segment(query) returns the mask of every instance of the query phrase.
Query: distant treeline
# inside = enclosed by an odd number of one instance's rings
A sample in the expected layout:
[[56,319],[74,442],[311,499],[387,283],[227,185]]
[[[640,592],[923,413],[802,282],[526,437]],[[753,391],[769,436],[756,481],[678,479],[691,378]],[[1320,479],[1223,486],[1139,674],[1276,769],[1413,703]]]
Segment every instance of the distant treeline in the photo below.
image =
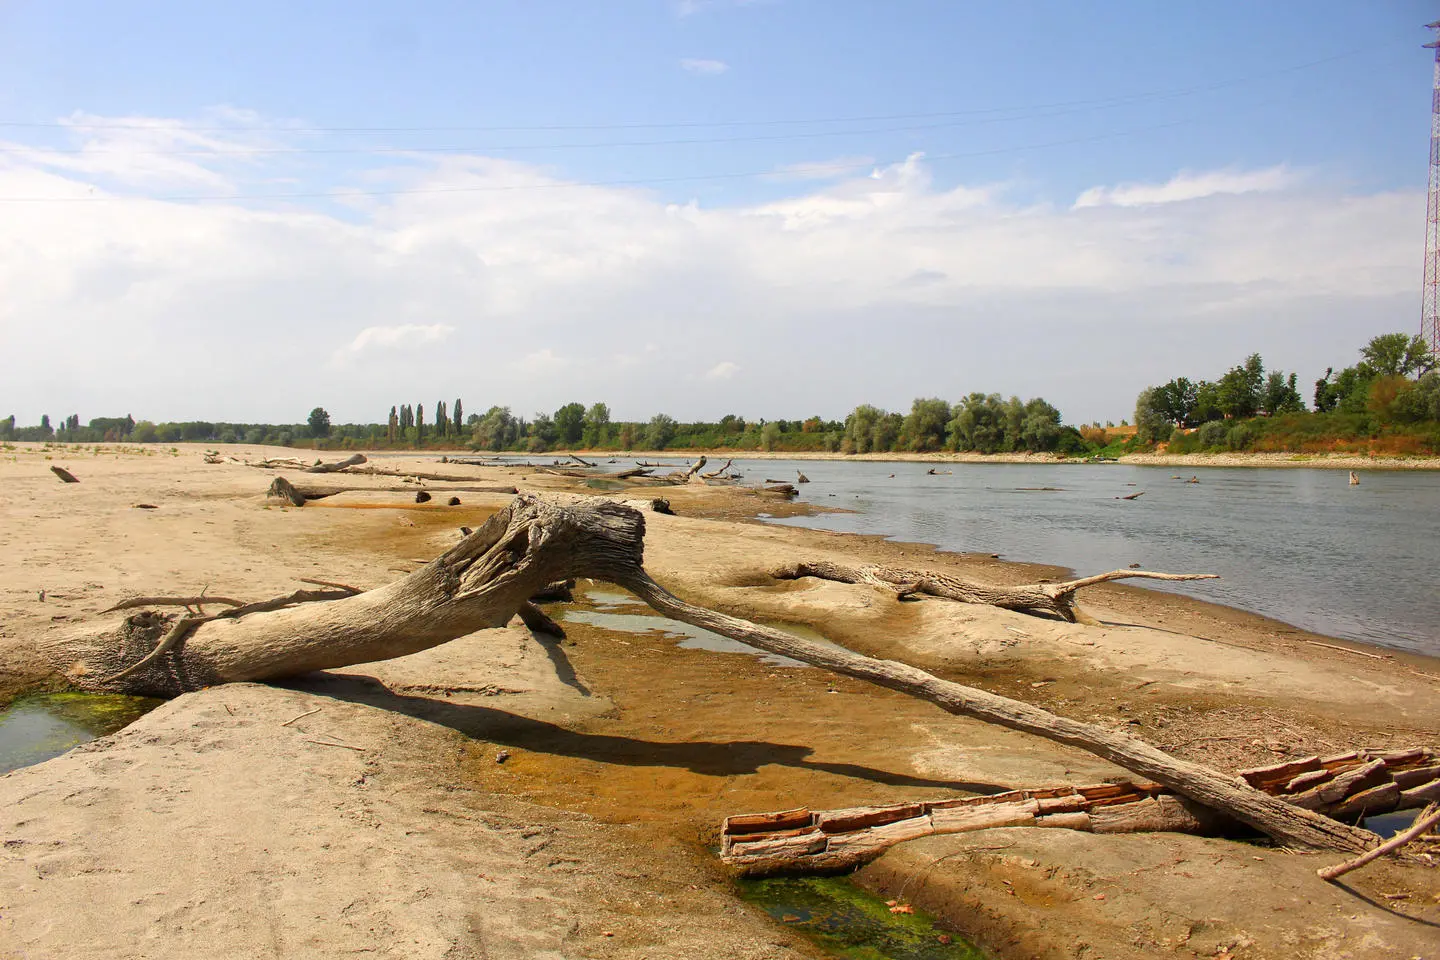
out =
[[393,406],[384,424],[333,424],[325,408],[314,407],[304,423],[278,425],[195,421],[157,423],[131,418],[96,418],[82,425],[77,414],[66,418],[57,429],[46,415],[38,426],[16,427],[13,416],[0,421],[0,440],[161,443],[191,442],[296,445],[328,449],[468,448],[479,451],[543,453],[554,450],[744,450],[860,453],[943,450],[984,452],[1047,451],[1076,454],[1094,453],[1104,441],[1103,431],[1082,438],[1081,432],[1062,424],[1060,412],[1048,402],[974,393],[954,405],[937,398],[915,399],[909,413],[889,412],[870,405],[859,405],[843,422],[815,416],[800,420],[751,420],[733,413],[713,422],[680,422],[663,413],[641,422],[612,421],[607,404],[568,403],[551,413],[537,413],[530,419],[515,416],[509,407],[493,406],[483,414],[465,415],[462,399],[432,405],[428,419],[425,404]]
[[1336,373],[1332,366],[1314,385],[1311,411],[1297,389],[1295,373],[1266,372],[1261,356],[1255,353],[1214,382],[1181,378],[1142,390],[1136,402],[1134,447],[1167,444],[1167,452],[1235,451],[1318,452],[1361,450],[1389,453],[1440,453],[1440,372],[1422,337],[1396,333],[1376,337],[1360,350],[1361,361]]

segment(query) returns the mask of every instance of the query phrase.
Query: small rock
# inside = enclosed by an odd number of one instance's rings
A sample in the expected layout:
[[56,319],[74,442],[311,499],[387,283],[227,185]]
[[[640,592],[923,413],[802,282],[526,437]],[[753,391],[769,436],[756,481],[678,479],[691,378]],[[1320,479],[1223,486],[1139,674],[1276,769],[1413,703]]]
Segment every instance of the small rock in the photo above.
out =
[[453,496],[448,500],[447,505],[452,506],[456,506],[461,505],[461,500],[457,497]]
[[495,762],[498,764],[503,764],[510,758],[510,754],[508,750],[502,750],[496,755]]
[[422,490],[415,493],[415,503],[424,503],[430,501],[432,498],[428,492]]

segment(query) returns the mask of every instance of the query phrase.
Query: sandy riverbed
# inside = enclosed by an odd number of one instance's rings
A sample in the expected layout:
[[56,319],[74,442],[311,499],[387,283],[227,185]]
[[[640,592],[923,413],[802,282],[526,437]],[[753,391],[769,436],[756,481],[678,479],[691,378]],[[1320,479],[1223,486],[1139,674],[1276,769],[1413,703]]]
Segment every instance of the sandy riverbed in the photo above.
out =
[[[725,814],[807,805],[820,808],[1063,782],[1094,782],[1121,771],[1083,752],[948,715],[917,701],[808,668],[778,668],[752,656],[679,648],[667,637],[570,621],[565,646],[543,647],[517,626],[482,632],[412,657],[306,677],[281,687],[237,684],[183,696],[112,737],[0,779],[0,950],[33,956],[332,956],[367,950],[385,957],[768,957],[813,955],[812,947],[734,899],[709,847]],[[1440,664],[1322,638],[1237,611],[1119,585],[1086,591],[1081,603],[1105,625],[1093,628],[937,601],[902,605],[870,588],[809,581],[773,583],[765,570],[804,556],[946,568],[1001,583],[1034,579],[1047,571],[867,538],[746,523],[762,502],[739,491],[702,487],[665,490],[681,516],[648,518],[647,568],[684,597],[756,619],[805,626],[861,652],[901,660],[1081,719],[1118,724],[1172,752],[1226,769],[1352,746],[1440,744]],[[1,667],[11,681],[26,676],[34,641],[75,629],[127,594],[200,591],[252,599],[289,592],[304,575],[375,586],[433,556],[509,498],[462,494],[462,506],[417,505],[401,494],[354,493],[291,510],[263,500],[270,474],[236,464],[204,465],[195,447],[62,454],[24,447],[0,462]],[[1425,957],[1440,924],[1436,872],[1379,864],[1339,889],[1312,878],[1315,865],[1335,859],[1181,836],[1100,837],[1056,831],[1010,830],[903,845],[866,870],[868,881],[939,911],[1007,957]],[[444,467],[559,495],[567,481],[518,469]],[[643,613],[623,599],[602,595],[575,605],[578,612]],[[64,486],[46,468],[68,466],[83,482]]]

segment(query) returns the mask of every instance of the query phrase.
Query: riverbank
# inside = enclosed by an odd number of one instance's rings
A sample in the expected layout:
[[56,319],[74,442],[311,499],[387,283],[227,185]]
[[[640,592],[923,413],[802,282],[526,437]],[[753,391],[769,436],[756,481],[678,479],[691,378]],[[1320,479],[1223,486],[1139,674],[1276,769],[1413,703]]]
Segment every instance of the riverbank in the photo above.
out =
[[[735,899],[709,848],[724,815],[807,805],[819,809],[1120,776],[1115,766],[1075,749],[946,715],[919,701],[819,671],[696,647],[615,588],[584,583],[575,604],[548,608],[566,624],[568,643],[542,646],[517,625],[478,633],[416,656],[322,673],[282,686],[226,685],[176,699],[115,737],[0,779],[0,944],[38,955],[115,956],[117,942],[142,943],[147,956],[323,956],[362,946],[392,957],[813,957],[812,947]],[[679,516],[647,516],[646,567],[685,598],[754,619],[812,630],[862,653],[897,659],[1080,719],[1120,726],[1175,754],[1227,770],[1341,747],[1440,744],[1440,663],[1337,641],[1184,597],[1107,584],[1081,594],[1099,628],[938,601],[902,604],[870,587],[769,579],[766,570],[802,557],[926,567],[1002,584],[1035,580],[1045,569],[863,537],[746,522],[773,502],[735,488],[664,488]],[[505,495],[464,494],[455,508],[383,491],[348,493],[293,510],[263,499],[272,473],[232,464],[205,465],[194,448],[168,455],[107,454],[0,461],[0,549],[13,566],[0,598],[0,667],[17,676],[33,643],[91,622],[127,594],[200,591],[251,599],[286,593],[307,575],[373,587],[415,568],[507,501]],[[1354,893],[1313,880],[1313,866],[1333,860],[1186,836],[1103,837],[1059,831],[1009,830],[898,847],[870,869],[868,882],[940,911],[1008,957],[1107,956],[1422,956],[1436,921],[1434,873],[1384,863],[1353,876]],[[552,495],[589,492],[580,482],[512,467],[443,468]],[[67,466],[82,482],[61,485],[46,468]],[[88,907],[58,925],[53,919],[78,902]],[[356,486],[385,486],[384,478],[354,477]]]

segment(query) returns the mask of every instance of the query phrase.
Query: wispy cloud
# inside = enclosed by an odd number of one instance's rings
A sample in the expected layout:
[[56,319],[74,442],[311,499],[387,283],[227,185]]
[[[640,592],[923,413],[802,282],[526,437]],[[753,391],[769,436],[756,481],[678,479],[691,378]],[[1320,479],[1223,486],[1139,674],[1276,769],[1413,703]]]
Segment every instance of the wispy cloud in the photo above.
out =
[[1240,194],[1281,190],[1294,185],[1300,178],[1284,164],[1269,168],[1252,171],[1221,170],[1201,173],[1182,171],[1163,184],[1122,184],[1112,187],[1095,186],[1081,193],[1073,205],[1076,209],[1104,206],[1135,207],[1195,200],[1222,194]]
[[725,380],[732,377],[739,371],[740,367],[736,363],[729,361],[722,361],[711,368],[705,375],[705,379],[714,381]]
[[729,68],[729,64],[721,60],[713,59],[685,58],[680,61],[680,65],[684,70],[697,75],[717,75],[725,73]]
[[411,324],[365,327],[351,341],[336,352],[335,359],[341,361],[356,357],[368,351],[381,350],[411,349],[422,345],[434,343],[446,338],[455,331],[455,327],[441,323],[427,325]]

